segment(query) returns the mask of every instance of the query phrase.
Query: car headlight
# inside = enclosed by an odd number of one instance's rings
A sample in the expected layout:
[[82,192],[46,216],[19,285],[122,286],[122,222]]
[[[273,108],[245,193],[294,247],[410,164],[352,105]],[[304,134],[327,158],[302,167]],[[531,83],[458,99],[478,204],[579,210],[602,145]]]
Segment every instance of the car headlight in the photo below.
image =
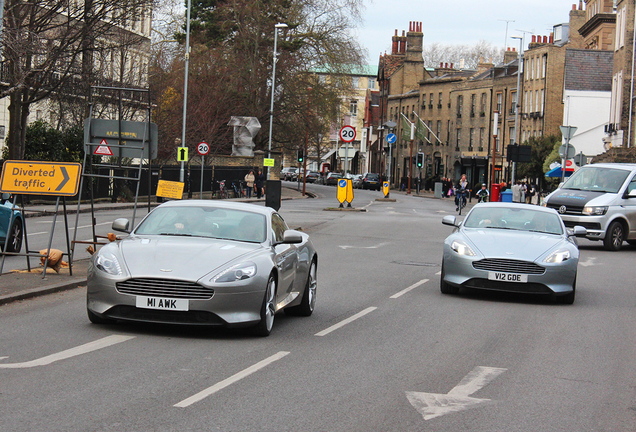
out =
[[608,211],[608,207],[606,206],[585,206],[583,209],[582,213],[586,215],[604,215]]
[[550,254],[545,260],[544,258],[544,262],[549,263],[560,263],[567,260],[571,258],[571,255],[569,250],[565,249],[560,249]]
[[451,244],[451,249],[458,253],[459,255],[470,256],[476,256],[475,252],[465,243],[461,241],[457,240],[454,240]]
[[256,274],[257,270],[256,264],[252,262],[247,262],[238,264],[232,266],[215,275],[210,281],[214,283],[221,282],[232,282],[247,279],[254,276]]
[[121,266],[116,256],[110,253],[106,252],[107,253],[100,253],[95,260],[95,266],[100,270],[112,275],[121,275],[123,274]]

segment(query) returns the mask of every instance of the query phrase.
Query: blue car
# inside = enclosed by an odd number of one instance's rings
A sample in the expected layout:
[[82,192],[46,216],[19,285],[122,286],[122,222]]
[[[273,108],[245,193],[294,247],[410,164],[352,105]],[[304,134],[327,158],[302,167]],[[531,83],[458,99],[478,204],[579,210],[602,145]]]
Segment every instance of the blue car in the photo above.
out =
[[0,202],[0,244],[2,247],[2,251],[5,251],[5,243],[6,245],[6,252],[10,252],[19,253],[21,249],[23,234],[23,217],[20,211],[16,210],[12,210],[13,205],[10,194],[6,193],[3,193]]

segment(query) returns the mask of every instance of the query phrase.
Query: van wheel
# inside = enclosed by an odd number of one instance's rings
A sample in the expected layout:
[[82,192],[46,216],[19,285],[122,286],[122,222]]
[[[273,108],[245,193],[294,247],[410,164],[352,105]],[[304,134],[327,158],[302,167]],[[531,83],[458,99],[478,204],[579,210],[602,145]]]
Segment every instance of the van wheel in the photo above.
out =
[[613,221],[608,228],[604,240],[604,249],[612,251],[616,251],[620,250],[625,237],[624,232],[623,225],[618,221]]

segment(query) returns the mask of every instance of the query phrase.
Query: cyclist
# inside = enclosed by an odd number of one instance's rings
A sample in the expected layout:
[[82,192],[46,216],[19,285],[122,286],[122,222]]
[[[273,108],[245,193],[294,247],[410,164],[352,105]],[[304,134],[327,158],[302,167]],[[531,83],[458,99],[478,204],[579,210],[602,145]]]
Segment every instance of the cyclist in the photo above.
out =
[[488,197],[489,197],[489,192],[487,188],[486,189],[486,184],[482,184],[482,186],[481,188],[476,194],[478,198],[478,203],[485,202],[486,202]]
[[468,189],[467,191],[468,186],[468,182],[466,178],[466,174],[462,174],[460,179],[456,185],[456,196],[455,200],[456,206],[456,211],[459,211],[460,204],[463,208],[466,204],[467,198]]

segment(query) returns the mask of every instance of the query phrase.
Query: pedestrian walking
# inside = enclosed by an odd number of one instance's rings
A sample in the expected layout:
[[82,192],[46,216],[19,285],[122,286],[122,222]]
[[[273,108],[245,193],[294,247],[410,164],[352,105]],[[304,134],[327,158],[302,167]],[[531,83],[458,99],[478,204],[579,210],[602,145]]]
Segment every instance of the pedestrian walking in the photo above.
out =
[[248,174],[244,177],[244,181],[246,182],[246,186],[247,192],[246,191],[247,198],[251,198],[252,194],[252,190],[254,186],[255,180],[254,170],[250,170]]
[[265,177],[261,170],[259,168],[255,177],[255,190],[258,200],[262,197],[263,193],[263,189]]

